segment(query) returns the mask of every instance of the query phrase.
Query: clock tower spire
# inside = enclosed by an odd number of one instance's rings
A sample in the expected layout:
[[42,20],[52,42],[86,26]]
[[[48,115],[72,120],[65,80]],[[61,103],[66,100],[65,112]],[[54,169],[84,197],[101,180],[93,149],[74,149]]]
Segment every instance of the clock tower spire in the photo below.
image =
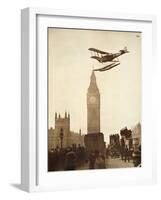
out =
[[99,90],[97,86],[96,77],[94,72],[93,70],[90,79],[90,83],[87,94],[87,132],[88,134],[95,133],[100,133],[100,95]]

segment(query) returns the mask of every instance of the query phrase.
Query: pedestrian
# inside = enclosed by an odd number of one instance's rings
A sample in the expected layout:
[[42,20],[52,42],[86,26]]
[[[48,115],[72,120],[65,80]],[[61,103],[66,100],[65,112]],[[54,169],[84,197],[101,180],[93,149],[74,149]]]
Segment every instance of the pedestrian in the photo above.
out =
[[96,158],[95,163],[95,169],[102,169],[106,168],[105,162],[105,158],[100,152],[99,154]]
[[92,153],[94,152],[90,153],[89,158],[89,169],[94,169],[95,167],[95,160],[96,158],[94,153]]
[[76,153],[71,149],[70,148],[66,154],[65,159],[65,170],[75,170],[76,168]]
[[128,148],[126,144],[124,151],[124,155],[125,153],[124,158],[125,163],[128,159]]
[[107,147],[106,150],[106,157],[108,160],[109,156],[109,147]]

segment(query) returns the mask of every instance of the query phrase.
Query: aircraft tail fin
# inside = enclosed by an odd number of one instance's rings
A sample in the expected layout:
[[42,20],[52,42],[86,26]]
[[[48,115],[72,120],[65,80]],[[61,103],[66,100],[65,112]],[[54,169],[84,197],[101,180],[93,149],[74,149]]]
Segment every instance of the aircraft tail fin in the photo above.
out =
[[129,51],[128,51],[126,46],[125,45],[124,49],[120,50],[120,52],[125,53],[129,53]]

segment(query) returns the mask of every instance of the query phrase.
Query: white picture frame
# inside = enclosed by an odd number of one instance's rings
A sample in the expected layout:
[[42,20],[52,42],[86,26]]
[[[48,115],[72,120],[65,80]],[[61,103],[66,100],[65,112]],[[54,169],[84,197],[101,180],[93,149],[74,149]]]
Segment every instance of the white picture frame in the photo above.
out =
[[[21,85],[21,187],[23,190],[31,192],[36,191],[50,191],[67,189],[90,188],[103,187],[121,185],[151,184],[156,182],[156,167],[155,134],[153,131],[153,136],[149,138],[153,125],[155,124],[152,115],[152,103],[149,97],[152,91],[152,86],[151,82],[152,76],[151,68],[155,67],[156,55],[156,21],[155,16],[149,15],[121,14],[114,14],[102,12],[69,11],[63,10],[58,10],[39,8],[26,8],[22,10],[21,17]],[[41,61],[41,65],[38,56],[43,53],[41,49],[46,43],[46,41],[39,43],[38,35],[40,30],[42,30],[42,37],[44,37],[43,30],[53,23],[57,27],[70,27],[73,23],[75,27],[84,27],[100,29],[104,27],[103,23],[107,23],[109,20],[113,22],[117,22],[117,26],[113,29],[129,31],[142,30],[145,34],[146,40],[149,43],[144,42],[142,54],[145,59],[143,61],[143,89],[142,87],[143,95],[143,135],[147,132],[147,138],[143,142],[147,153],[144,155],[146,166],[141,169],[128,170],[122,169],[96,171],[58,172],[54,173],[50,179],[41,167],[43,163],[40,158],[40,154],[43,156],[47,151],[47,144],[41,144],[45,141],[40,132],[40,128],[44,129],[46,127],[46,123],[40,123],[42,114],[45,114],[46,110],[44,102],[46,102],[47,96],[42,94],[47,94],[47,84],[41,85],[47,81],[47,68],[42,65],[42,63],[47,63],[47,57],[45,56]],[[66,20],[63,22],[58,21],[60,18]],[[127,23],[130,25],[125,27],[123,23]],[[44,93],[39,92],[40,86],[43,92]],[[128,177],[129,173],[134,175]],[[46,51],[43,55],[47,55]],[[90,23],[92,20],[92,26]]]

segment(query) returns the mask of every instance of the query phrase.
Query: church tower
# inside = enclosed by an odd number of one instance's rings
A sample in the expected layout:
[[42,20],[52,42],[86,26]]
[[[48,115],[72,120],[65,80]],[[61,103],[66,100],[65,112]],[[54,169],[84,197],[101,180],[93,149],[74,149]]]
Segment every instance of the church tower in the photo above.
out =
[[96,77],[93,70],[90,79],[90,83],[87,94],[87,133],[89,134],[96,133],[100,133],[100,95],[99,90],[97,86],[96,79]]

